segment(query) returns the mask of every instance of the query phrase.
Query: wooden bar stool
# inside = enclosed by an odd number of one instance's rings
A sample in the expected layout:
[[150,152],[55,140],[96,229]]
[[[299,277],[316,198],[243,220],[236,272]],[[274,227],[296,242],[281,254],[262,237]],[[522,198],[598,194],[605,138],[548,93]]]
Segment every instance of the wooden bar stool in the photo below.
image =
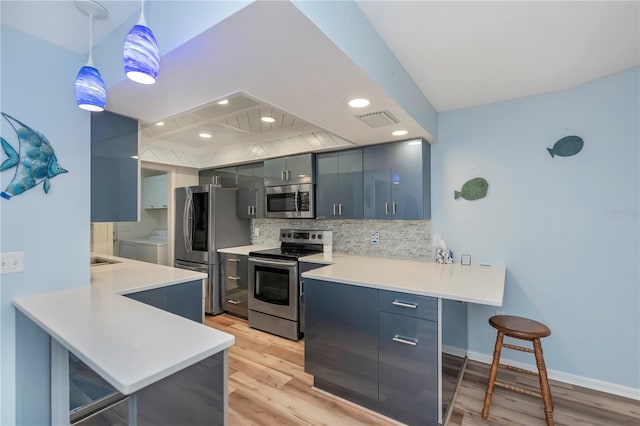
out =
[[[496,340],[493,358],[481,417],[486,420],[489,414],[489,410],[495,386],[502,387],[516,392],[543,398],[546,421],[548,426],[554,425],[553,418],[553,405],[540,339],[548,336],[552,333],[547,326],[539,322],[521,317],[504,315],[499,315],[489,318],[489,324],[498,330]],[[532,375],[539,377],[541,393],[536,393],[519,387],[496,381],[497,371],[499,366],[515,371]],[[502,347],[534,354],[538,371],[537,373],[515,367],[500,364],[500,357]],[[503,343],[504,336],[533,342],[533,349],[520,346]]]

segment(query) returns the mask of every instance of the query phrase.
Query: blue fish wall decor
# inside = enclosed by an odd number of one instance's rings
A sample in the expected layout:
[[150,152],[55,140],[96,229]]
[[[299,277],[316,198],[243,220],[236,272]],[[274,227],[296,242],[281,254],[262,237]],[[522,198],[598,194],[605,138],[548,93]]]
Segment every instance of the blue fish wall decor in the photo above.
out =
[[12,197],[21,194],[43,182],[44,193],[48,193],[50,186],[50,179],[60,174],[69,172],[59,165],[53,149],[47,138],[42,134],[34,130],[25,124],[3,112],[1,114],[14,130],[17,136],[19,145],[17,152],[4,138],[0,137],[0,141],[7,158],[0,166],[0,171],[4,171],[15,167],[15,175],[4,191],[0,193],[1,197],[8,200]]
[[546,148],[552,158],[555,156],[567,157],[575,155],[580,152],[583,147],[584,143],[583,139],[578,136],[566,136],[557,141],[552,148]]

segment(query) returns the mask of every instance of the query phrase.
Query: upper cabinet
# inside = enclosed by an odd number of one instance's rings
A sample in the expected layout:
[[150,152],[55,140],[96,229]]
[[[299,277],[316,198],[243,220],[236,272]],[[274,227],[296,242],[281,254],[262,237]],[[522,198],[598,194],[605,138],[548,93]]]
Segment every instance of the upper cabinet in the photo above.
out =
[[314,166],[312,153],[264,160],[264,186],[270,186],[297,184],[314,183]]
[[264,217],[264,173],[263,162],[255,163],[237,166],[238,197],[237,201],[238,205],[238,217],[245,219],[256,218],[260,218]]
[[386,144],[364,147],[363,152],[364,176],[364,219],[397,219],[410,220],[429,219],[431,215],[430,172],[430,146],[426,141],[418,140]]
[[223,187],[237,187],[237,171],[235,166],[229,167],[203,170],[199,171],[199,184],[202,185],[210,184],[219,185]]
[[142,207],[145,209],[160,209],[167,208],[168,200],[168,174],[159,174],[161,175],[151,176],[143,178],[142,187]]
[[349,219],[363,219],[363,149],[353,149],[353,150],[325,153],[316,155],[316,217],[320,219],[334,218]]
[[138,221],[139,211],[139,198],[138,121],[134,119],[106,111],[91,113],[91,222],[105,222]]

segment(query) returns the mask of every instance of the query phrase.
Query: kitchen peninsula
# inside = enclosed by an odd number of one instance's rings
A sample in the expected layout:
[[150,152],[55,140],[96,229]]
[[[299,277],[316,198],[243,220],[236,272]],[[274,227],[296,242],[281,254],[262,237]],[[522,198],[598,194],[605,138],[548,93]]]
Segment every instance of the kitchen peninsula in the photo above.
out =
[[464,372],[467,343],[467,310],[464,302],[497,306],[502,305],[506,270],[504,266],[445,264],[409,260],[339,254],[319,254],[302,258],[302,262],[328,264],[324,267],[303,272],[306,316],[305,351],[305,371],[313,375],[315,387],[409,424],[439,425],[445,423],[458,379]]
[[[121,258],[100,255],[113,263],[94,266],[91,270],[91,285],[53,292],[15,298],[13,302],[23,317],[20,321],[31,321],[51,336],[51,424],[69,424],[69,352],[73,354],[124,396],[129,396],[128,416],[129,424],[187,423],[192,424],[227,424],[227,350],[234,342],[234,336],[202,325],[204,292],[201,283],[205,274]],[[194,396],[206,392],[206,398],[189,398],[192,387]],[[18,365],[17,374],[29,364]],[[194,303],[198,308],[198,315],[193,314]]]

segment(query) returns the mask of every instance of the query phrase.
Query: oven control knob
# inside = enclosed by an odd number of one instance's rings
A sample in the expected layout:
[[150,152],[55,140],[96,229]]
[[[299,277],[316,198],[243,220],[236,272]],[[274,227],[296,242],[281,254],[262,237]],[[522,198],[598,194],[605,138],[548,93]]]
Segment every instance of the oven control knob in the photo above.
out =
[[292,236],[291,232],[290,234],[289,232],[287,235],[288,238],[291,238]]
[[286,237],[286,233],[282,233],[281,235],[283,238]]
[[318,234],[317,238],[320,239],[322,239],[322,234]]
[[311,238],[314,239],[316,238],[316,234],[311,234]]

